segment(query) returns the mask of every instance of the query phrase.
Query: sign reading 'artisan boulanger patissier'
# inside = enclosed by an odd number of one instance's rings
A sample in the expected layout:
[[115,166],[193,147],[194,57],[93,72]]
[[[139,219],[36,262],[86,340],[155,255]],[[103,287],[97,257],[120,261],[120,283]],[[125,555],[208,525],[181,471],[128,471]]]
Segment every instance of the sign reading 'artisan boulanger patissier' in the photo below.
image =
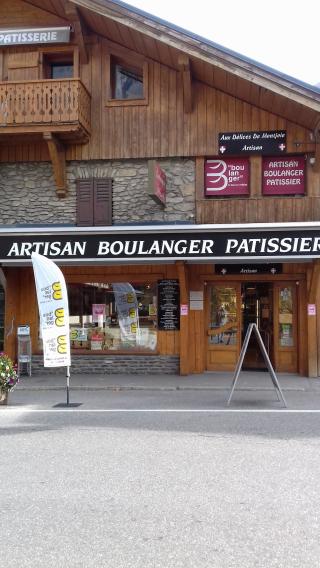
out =
[[264,195],[289,195],[287,194],[302,195],[305,193],[305,156],[289,156],[287,157],[264,157],[262,160],[262,177],[263,181],[262,186],[262,191]]
[[0,29],[0,45],[19,45],[30,44],[53,43],[62,43],[69,42],[70,38],[70,27],[56,27],[52,28],[6,29]]
[[159,226],[153,230],[141,228],[122,230],[109,230],[105,228],[98,231],[84,231],[63,230],[49,234],[50,230],[34,233],[30,230],[15,234],[9,231],[0,231],[0,261],[6,263],[21,261],[30,262],[32,252],[36,252],[54,260],[70,263],[89,260],[93,262],[139,261],[198,260],[212,261],[229,260],[260,259],[320,258],[320,226],[306,224],[305,226],[275,227],[258,227],[234,229],[232,225],[223,227],[213,226],[181,226],[177,229],[173,227],[165,230]]

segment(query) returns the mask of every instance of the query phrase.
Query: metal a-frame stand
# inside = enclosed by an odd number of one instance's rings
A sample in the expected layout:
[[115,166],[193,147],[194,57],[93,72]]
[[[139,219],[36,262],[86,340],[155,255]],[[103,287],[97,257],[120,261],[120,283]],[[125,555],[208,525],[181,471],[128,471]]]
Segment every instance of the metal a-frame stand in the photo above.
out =
[[286,409],[287,405],[274,370],[271,363],[260,333],[256,323],[251,323],[253,324],[249,324],[247,331],[240,354],[234,375],[230,393],[227,404],[229,406],[240,374],[243,362],[248,346],[251,335],[253,331],[255,332],[263,357],[270,374],[271,378],[277,394],[278,400],[282,402]]

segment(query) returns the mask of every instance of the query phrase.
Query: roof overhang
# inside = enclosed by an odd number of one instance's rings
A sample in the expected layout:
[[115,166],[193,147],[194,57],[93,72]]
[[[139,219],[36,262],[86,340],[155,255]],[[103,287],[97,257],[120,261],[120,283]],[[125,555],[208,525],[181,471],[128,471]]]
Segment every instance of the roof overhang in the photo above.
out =
[[71,0],[75,5],[91,11],[102,16],[107,17],[119,23],[144,34],[184,53],[216,66],[230,73],[279,95],[288,97],[292,101],[312,109],[320,113],[320,90],[254,61],[190,32],[118,0]]

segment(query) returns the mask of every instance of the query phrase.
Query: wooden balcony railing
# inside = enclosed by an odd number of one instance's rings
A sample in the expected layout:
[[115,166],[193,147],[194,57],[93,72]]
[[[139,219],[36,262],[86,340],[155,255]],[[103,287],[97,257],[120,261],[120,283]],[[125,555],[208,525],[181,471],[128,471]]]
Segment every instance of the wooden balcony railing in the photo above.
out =
[[89,138],[91,127],[90,111],[91,103],[91,96],[79,79],[65,79],[61,80],[48,80],[0,82],[0,134],[29,133],[39,133],[52,132],[59,133],[66,139],[83,141]]

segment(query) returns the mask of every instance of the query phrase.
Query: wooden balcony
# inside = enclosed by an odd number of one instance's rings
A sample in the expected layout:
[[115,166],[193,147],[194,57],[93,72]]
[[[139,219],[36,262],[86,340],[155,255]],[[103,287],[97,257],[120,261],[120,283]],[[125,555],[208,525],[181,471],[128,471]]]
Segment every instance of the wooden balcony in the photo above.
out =
[[29,134],[45,134],[50,133],[65,142],[78,143],[86,143],[90,137],[91,123],[91,96],[79,79],[65,79],[61,80],[44,80],[0,82],[0,135]]

